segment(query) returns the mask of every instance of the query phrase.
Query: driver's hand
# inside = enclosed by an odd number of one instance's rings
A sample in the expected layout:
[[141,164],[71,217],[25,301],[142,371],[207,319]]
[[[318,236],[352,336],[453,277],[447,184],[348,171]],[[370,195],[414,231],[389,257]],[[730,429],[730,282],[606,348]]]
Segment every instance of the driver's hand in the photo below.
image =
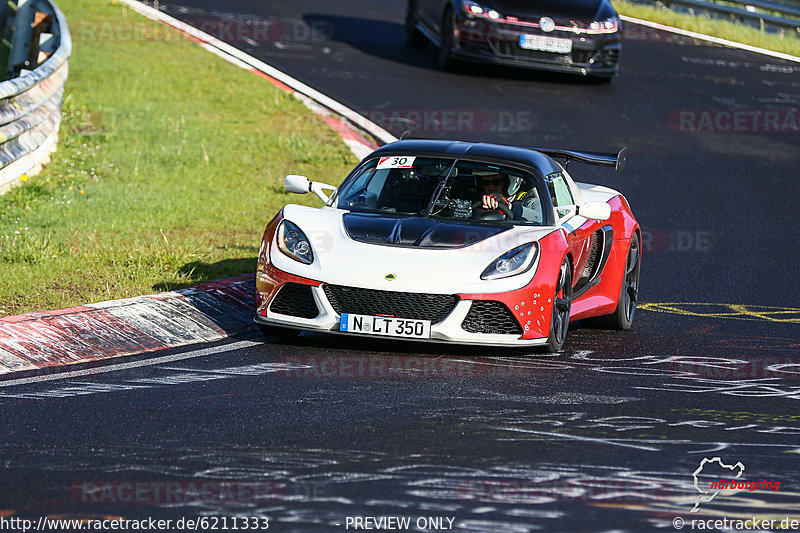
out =
[[496,199],[495,195],[484,195],[482,198],[482,208],[488,210],[496,210],[499,206],[498,200]]

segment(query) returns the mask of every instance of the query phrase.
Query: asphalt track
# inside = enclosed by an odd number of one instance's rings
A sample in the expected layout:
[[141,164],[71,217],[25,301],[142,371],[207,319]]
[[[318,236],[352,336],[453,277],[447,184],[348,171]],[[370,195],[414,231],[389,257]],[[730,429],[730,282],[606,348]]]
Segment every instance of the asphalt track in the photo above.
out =
[[[167,518],[267,516],[274,531],[345,531],[349,516],[451,517],[456,531],[671,531],[674,519],[732,519],[800,517],[800,414],[800,296],[792,279],[800,258],[797,213],[800,136],[796,124],[800,99],[800,65],[628,25],[620,78],[606,86],[558,76],[480,67],[447,74],[435,70],[433,49],[407,49],[402,42],[402,2],[289,2],[161,2],[166,12],[211,31],[218,20],[246,27],[251,20],[271,20],[271,30],[260,40],[245,31],[217,35],[375,120],[396,135],[410,127],[416,136],[612,151],[626,145],[632,151],[624,174],[573,165],[575,179],[609,185],[624,192],[645,232],[641,298],[646,302],[630,332],[610,332],[573,325],[564,352],[554,355],[304,334],[293,340],[244,338],[170,352],[166,361],[135,360],[128,368],[47,381],[0,382],[0,465],[0,516]],[[724,492],[690,513],[699,495],[691,478],[703,457],[746,467],[739,480],[780,482],[779,490]],[[700,484],[736,475],[707,464]],[[780,129],[762,127],[767,113],[778,113]],[[341,176],[313,177],[336,183]]]

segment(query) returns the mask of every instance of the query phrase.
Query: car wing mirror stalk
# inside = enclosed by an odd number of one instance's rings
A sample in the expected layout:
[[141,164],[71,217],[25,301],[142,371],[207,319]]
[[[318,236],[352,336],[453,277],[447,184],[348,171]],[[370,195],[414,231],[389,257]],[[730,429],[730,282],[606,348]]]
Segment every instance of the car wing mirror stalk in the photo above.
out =
[[[310,181],[307,177],[299,175],[288,175],[285,179],[284,184],[285,190],[290,193],[303,194],[311,192],[317,196],[327,205],[331,199],[332,193],[336,191],[337,187],[323,183]],[[331,191],[330,195],[325,193],[326,190]]]

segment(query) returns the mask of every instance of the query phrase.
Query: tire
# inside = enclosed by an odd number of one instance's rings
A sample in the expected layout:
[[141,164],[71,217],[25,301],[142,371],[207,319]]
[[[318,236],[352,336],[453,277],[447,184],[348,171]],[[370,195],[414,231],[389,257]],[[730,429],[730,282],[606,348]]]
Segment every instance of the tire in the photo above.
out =
[[565,258],[560,268],[556,288],[554,295],[553,308],[548,339],[547,350],[550,352],[557,352],[561,350],[565,341],[569,324],[569,319],[571,308],[571,303],[569,299],[572,295],[572,275],[569,260]]
[[455,16],[450,8],[445,13],[442,22],[442,27],[440,43],[438,54],[438,65],[441,70],[448,71],[452,71],[456,65],[456,61],[453,57],[452,51],[456,27]]
[[627,330],[631,327],[638,301],[639,279],[641,260],[641,248],[640,239],[638,233],[634,233],[629,247],[624,274],[617,307],[614,313],[609,316],[609,325],[612,329]]
[[425,36],[417,29],[412,7],[410,1],[406,9],[405,27],[405,41],[407,45],[415,47],[420,47],[426,44],[427,40]]
[[267,325],[258,323],[257,325],[262,334],[266,336],[276,337],[291,337],[299,335],[301,331],[296,329]]

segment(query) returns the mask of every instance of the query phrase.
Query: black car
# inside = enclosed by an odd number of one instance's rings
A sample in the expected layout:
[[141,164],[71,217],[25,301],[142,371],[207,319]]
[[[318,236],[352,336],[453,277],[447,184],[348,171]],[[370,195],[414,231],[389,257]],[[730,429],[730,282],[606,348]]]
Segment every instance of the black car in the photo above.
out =
[[464,60],[579,74],[608,80],[617,75],[621,41],[621,24],[616,12],[608,0],[482,0],[478,2],[470,0],[409,0],[405,22],[406,40],[409,45],[418,46],[430,41],[439,47],[438,61],[441,68],[450,69],[455,61]]

